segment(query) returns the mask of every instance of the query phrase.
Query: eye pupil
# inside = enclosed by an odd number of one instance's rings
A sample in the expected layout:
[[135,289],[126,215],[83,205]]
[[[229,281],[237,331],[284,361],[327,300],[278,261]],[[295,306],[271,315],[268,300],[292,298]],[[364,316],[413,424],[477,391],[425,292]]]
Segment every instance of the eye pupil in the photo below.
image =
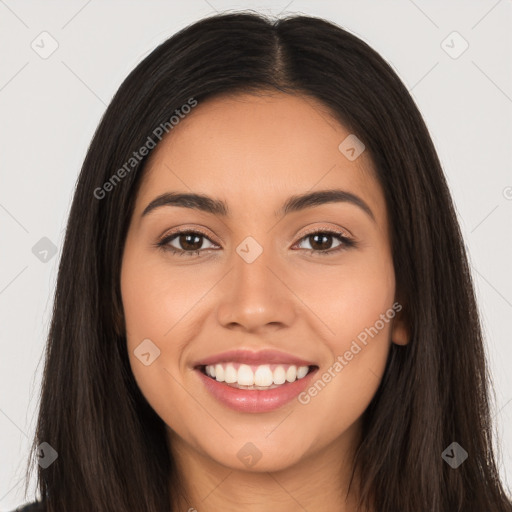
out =
[[[193,234],[184,234],[180,235],[179,240],[181,247],[185,250],[190,250],[192,251],[200,249],[202,244],[202,235]],[[193,241],[191,242],[191,239],[196,239],[195,246]]]
[[[318,234],[310,235],[310,238],[314,240],[314,242],[310,244],[313,249],[322,250],[328,250],[332,244],[332,239],[332,235],[317,233]],[[323,242],[325,245],[326,239],[330,241],[331,243],[327,244],[328,246],[329,247],[321,246]],[[318,237],[319,238],[320,238],[324,241],[320,242],[317,242]]]

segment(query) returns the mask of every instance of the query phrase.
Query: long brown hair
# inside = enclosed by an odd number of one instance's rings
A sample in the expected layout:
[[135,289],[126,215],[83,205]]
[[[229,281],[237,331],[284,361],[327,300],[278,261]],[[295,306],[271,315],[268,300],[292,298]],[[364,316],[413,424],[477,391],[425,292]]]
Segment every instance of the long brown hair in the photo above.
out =
[[[475,511],[512,512],[512,505],[501,484],[495,462],[489,395],[491,388],[476,303],[463,241],[441,165],[421,114],[400,79],[382,57],[361,40],[333,23],[304,15],[273,20],[257,14],[246,12],[212,16],[185,28],[161,44],[128,75],[108,107],[93,138],[78,179],[64,241],[47,344],[38,422],[27,475],[40,443],[46,442],[58,452],[58,459],[47,468],[38,467],[38,492],[46,499],[48,512],[160,512],[170,509],[182,487],[167,445],[164,425],[142,395],[131,372],[126,345],[120,289],[120,268],[125,238],[146,156],[101,198],[96,193],[173,113],[193,97],[199,103],[215,95],[268,89],[308,95],[321,101],[337,119],[364,143],[373,160],[389,211],[397,293],[411,327],[411,340],[405,347],[392,344],[382,383],[364,415],[362,443],[357,448],[354,470],[361,472],[361,510],[374,503],[379,512],[440,512]],[[442,459],[442,452],[455,440],[468,454],[468,459],[455,470]]]

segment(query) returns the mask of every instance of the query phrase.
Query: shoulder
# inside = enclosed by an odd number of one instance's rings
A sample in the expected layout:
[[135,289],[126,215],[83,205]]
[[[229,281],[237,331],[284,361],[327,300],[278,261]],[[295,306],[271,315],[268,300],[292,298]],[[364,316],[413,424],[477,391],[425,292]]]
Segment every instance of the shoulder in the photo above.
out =
[[46,508],[44,502],[34,502],[32,503],[26,504],[21,506],[17,508],[13,511],[11,512],[45,512]]

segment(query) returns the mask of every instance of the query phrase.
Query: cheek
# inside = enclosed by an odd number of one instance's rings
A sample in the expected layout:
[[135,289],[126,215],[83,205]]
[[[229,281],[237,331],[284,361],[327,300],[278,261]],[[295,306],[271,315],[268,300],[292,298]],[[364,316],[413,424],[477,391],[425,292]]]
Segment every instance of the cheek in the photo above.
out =
[[[392,259],[385,250],[369,250],[364,253],[352,253],[341,265],[310,267],[308,279],[297,279],[294,290],[300,290],[300,298],[318,317],[326,328],[322,330],[330,346],[338,351],[344,351],[346,346],[364,330],[374,325],[393,304],[395,292],[395,277]],[[391,323],[387,322],[383,327],[379,321],[380,330],[389,332]]]
[[316,285],[302,288],[304,301],[320,318],[326,329],[321,328],[323,341],[328,348],[330,360],[326,361],[313,384],[302,398],[305,405],[310,408],[310,418],[323,418],[330,421],[334,432],[342,425],[346,427],[363,413],[377,390],[385,367],[390,347],[391,324],[396,312],[393,308],[395,289],[395,277],[391,258],[385,258],[386,252],[374,252],[363,258],[358,256],[352,263],[317,271],[308,282]]
[[151,337],[169,346],[168,341],[173,338],[175,328],[185,319],[186,314],[192,310],[204,293],[204,282],[197,272],[192,275],[190,271],[173,268],[165,262],[165,258],[158,258],[152,261],[135,251],[124,260],[121,275],[121,292],[129,343]]
[[[189,321],[194,315],[198,303],[205,292],[205,281],[209,276],[202,276],[197,273],[192,274],[185,266],[183,271],[166,264],[164,257],[152,261],[136,247],[129,247],[128,243],[121,271],[121,291],[127,335],[127,347],[131,368],[136,382],[143,395],[161,418],[174,428],[178,428],[182,421],[180,416],[172,413],[175,409],[185,410],[190,401],[190,397],[181,384],[183,367],[181,365],[187,339],[194,335],[190,328],[197,329],[196,322],[191,326]],[[139,356],[144,342],[152,352],[151,344],[147,345],[148,338],[156,346],[158,357],[152,360],[154,354],[150,354],[150,365],[144,365]]]
[[[173,358],[178,347],[169,342],[172,338],[172,327],[177,321],[172,312],[176,312],[175,305],[168,301],[178,301],[176,291],[169,293],[171,286],[171,281],[167,279],[158,266],[149,262],[136,248],[131,248],[127,245],[121,271],[121,290],[127,337],[127,348],[132,371],[142,393],[149,399],[152,394],[152,389],[157,389],[160,381],[166,377],[165,369]],[[142,356],[148,352],[149,356]]]

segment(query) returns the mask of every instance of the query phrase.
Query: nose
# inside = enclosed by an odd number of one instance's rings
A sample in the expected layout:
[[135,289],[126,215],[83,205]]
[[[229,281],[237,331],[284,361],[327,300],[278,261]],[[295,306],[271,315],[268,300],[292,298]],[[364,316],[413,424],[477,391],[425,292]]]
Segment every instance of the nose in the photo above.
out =
[[249,263],[235,252],[232,259],[233,267],[226,279],[223,280],[223,289],[217,311],[218,321],[223,327],[258,333],[268,330],[278,330],[282,328],[291,326],[295,320],[300,302],[294,294],[290,287],[288,274],[285,261],[280,261],[272,255],[270,250],[265,250],[253,261]]

